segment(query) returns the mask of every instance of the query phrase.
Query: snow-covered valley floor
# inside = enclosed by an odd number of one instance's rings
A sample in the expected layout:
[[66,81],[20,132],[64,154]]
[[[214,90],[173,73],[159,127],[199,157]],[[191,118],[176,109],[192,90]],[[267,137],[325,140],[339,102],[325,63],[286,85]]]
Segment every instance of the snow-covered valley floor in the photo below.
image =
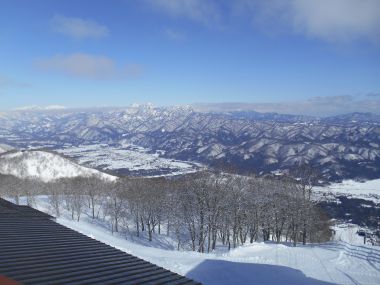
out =
[[[113,233],[98,220],[93,220],[84,214],[79,222],[71,220],[67,212],[56,221],[59,223],[107,244],[156,264],[172,271],[191,278],[204,284],[289,284],[380,284],[380,247],[367,245],[360,245],[360,239],[355,240],[356,246],[346,242],[349,232],[342,228],[337,236],[338,240],[327,243],[294,247],[287,244],[261,243],[246,244],[230,251],[220,247],[213,253],[201,253],[175,250],[175,241],[163,234],[161,235],[155,234],[153,242],[149,242],[145,236],[138,238],[131,235]],[[43,197],[37,199],[37,205],[40,210],[48,211],[48,205]]]
[[161,176],[167,176],[178,175],[195,172],[201,167],[199,163],[170,159],[162,157],[161,152],[153,152],[148,149],[130,144],[125,144],[118,145],[97,144],[89,145],[73,146],[55,149],[55,151],[66,156],[74,159],[81,165],[87,166],[120,175],[130,174],[128,175]]
[[322,187],[315,187],[314,192],[318,195],[320,200],[324,195],[324,198],[328,198],[332,196],[345,196],[349,198],[356,198],[375,202],[376,203],[380,203],[380,179],[376,179],[374,180],[370,180],[363,182],[356,181],[352,180],[345,180],[340,183],[332,183],[331,185]]

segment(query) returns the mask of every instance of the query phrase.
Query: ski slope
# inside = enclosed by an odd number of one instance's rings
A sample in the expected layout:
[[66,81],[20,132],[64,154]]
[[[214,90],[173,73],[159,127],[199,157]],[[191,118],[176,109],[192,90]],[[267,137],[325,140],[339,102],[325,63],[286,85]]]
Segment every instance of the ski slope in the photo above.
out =
[[[283,244],[256,242],[252,244],[246,244],[230,251],[220,246],[213,253],[200,253],[188,251],[177,251],[175,241],[164,234],[154,234],[153,242],[149,242],[146,235],[142,234],[140,238],[135,237],[132,232],[112,233],[101,220],[92,220],[88,214],[84,214],[79,222],[70,219],[70,214],[64,210],[61,217],[57,218],[57,222],[74,230],[126,252],[134,255],[177,273],[188,277],[207,285],[222,284],[266,284],[319,285],[338,284],[375,285],[380,284],[380,247],[362,244],[354,229],[350,232],[351,227],[342,227],[338,232],[335,240],[327,243],[293,247],[288,244]],[[39,196],[36,200],[39,210],[49,212],[49,204],[46,196]],[[353,242],[346,242],[351,240],[353,234],[354,236]]]
[[356,246],[343,242],[336,241],[324,244],[293,247],[284,244],[262,243],[247,244],[230,251],[220,250],[214,253],[204,254],[192,252],[178,251],[171,249],[163,249],[162,242],[153,242],[149,247],[130,240],[126,240],[125,237],[113,235],[103,228],[85,221],[76,222],[60,217],[57,221],[62,224],[86,235],[175,272],[189,277],[201,282],[206,285],[211,284],[301,284],[380,284],[380,248],[371,246]]
[[[346,242],[349,232],[342,228],[337,240],[328,243],[293,247],[287,244],[283,244],[256,242],[252,244],[246,244],[230,251],[219,246],[215,252],[209,253],[200,253],[188,251],[176,251],[176,242],[164,234],[160,235],[154,234],[153,242],[149,242],[146,235],[138,238],[128,232],[112,234],[101,220],[93,220],[87,215],[83,215],[79,222],[70,219],[70,214],[64,210],[61,217],[56,222],[121,250],[139,257],[177,273],[189,277],[206,285],[243,284],[283,284],[302,285],[354,284],[359,285],[380,284],[380,247],[367,245],[360,245],[360,239],[355,240],[356,245]],[[38,209],[49,213],[49,204],[46,196],[38,196],[36,200]],[[27,199],[23,197],[20,202],[25,203]]]

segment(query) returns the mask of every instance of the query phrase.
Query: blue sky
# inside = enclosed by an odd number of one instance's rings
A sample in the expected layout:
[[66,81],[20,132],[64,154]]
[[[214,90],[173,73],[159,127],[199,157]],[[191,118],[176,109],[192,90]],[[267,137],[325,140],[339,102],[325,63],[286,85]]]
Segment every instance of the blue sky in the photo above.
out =
[[374,111],[380,106],[380,0],[282,0],[234,0],[87,0],[70,1],[46,0],[0,0],[0,109],[5,110],[27,105],[62,105],[72,107],[111,106],[122,106],[137,102],[151,102],[156,105],[189,104],[199,102],[244,102],[261,104],[268,103],[275,112],[280,104],[290,106],[292,102],[321,102],[337,104],[339,98],[345,98],[352,109]]

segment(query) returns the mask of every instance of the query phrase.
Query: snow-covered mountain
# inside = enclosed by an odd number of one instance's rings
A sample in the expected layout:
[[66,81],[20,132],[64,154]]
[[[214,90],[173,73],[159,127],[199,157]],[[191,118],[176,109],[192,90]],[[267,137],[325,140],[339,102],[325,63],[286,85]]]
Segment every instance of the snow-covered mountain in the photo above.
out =
[[15,176],[21,178],[31,178],[41,180],[46,182],[62,178],[69,178],[81,176],[88,177],[95,176],[110,181],[114,180],[117,178],[99,171],[81,166],[57,154],[43,151],[13,151],[0,155],[0,173]]
[[326,118],[286,115],[272,113],[264,114],[249,111],[239,112],[197,112],[188,106],[166,107],[154,107],[150,105],[135,105],[125,108],[111,108],[79,110],[22,111],[10,112],[0,118],[0,142],[22,147],[35,146],[57,148],[90,144],[116,144],[128,143],[161,152],[164,157],[182,160],[195,161],[211,165],[231,165],[238,170],[259,173],[268,173],[275,170],[285,170],[301,163],[307,163],[319,169],[329,180],[359,177],[380,178],[380,125],[378,116],[360,113],[350,114]]
[[0,144],[0,154],[3,153],[7,152],[13,149],[11,146],[3,144]]
[[29,106],[25,106],[13,109],[16,111],[31,111],[56,110],[61,110],[67,108],[64,106],[58,105],[40,106],[36,105],[33,105]]

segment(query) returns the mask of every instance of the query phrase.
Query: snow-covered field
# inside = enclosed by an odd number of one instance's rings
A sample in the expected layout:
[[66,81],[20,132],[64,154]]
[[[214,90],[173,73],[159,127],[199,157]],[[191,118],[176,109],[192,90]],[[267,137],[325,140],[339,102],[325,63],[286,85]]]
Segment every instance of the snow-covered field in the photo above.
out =
[[317,187],[313,190],[320,196],[327,196],[331,194],[335,196],[341,195],[346,196],[352,198],[357,198],[372,201],[376,203],[380,203],[380,179],[376,179],[374,180],[370,180],[363,182],[356,181],[352,180],[345,180],[341,183],[334,183],[328,186],[322,187]]
[[[260,243],[246,244],[230,251],[220,247],[213,253],[200,253],[175,250],[175,242],[165,235],[155,234],[154,241],[150,243],[146,237],[139,238],[124,234],[113,234],[98,221],[94,222],[87,216],[83,216],[79,222],[71,220],[68,216],[57,218],[57,222],[93,238],[175,272],[189,277],[201,282],[206,285],[211,284],[307,284],[311,285],[332,284],[380,284],[380,247],[365,245],[360,245],[360,238],[356,236],[355,229],[350,232],[348,227],[342,227],[337,233],[336,240],[327,243],[293,247],[288,244]],[[48,211],[48,205],[45,198],[38,198],[37,203],[40,210]],[[354,234],[353,244],[347,243]]]
[[116,171],[116,173],[122,173],[124,170],[131,174],[138,173],[142,175],[152,176],[161,174],[166,175],[177,175],[194,172],[199,168],[198,164],[190,162],[182,161],[160,157],[160,153],[156,152],[152,153],[147,149],[138,146],[127,144],[117,146],[113,146],[105,144],[95,144],[91,145],[72,146],[54,150],[64,155],[75,159],[80,164],[99,169],[110,171]]

